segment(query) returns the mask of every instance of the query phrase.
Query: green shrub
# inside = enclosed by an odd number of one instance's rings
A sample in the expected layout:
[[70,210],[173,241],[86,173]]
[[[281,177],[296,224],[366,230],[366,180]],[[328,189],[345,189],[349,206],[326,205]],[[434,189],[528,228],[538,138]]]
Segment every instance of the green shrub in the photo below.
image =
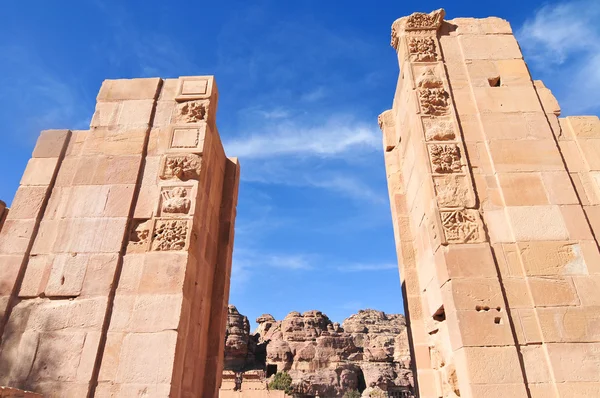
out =
[[292,378],[288,373],[284,371],[285,372],[277,372],[272,381],[268,385],[269,390],[283,390],[286,394],[291,395],[293,391],[291,386],[292,382]]
[[359,398],[361,397],[361,393],[359,391],[355,390],[351,390],[344,393],[343,398]]

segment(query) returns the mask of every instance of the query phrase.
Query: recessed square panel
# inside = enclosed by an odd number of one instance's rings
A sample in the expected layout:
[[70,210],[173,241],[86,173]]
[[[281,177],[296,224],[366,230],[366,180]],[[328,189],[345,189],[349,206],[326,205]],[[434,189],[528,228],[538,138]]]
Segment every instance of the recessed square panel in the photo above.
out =
[[193,128],[182,126],[176,126],[172,127],[170,136],[169,147],[169,152],[175,152],[173,151],[182,152],[180,151],[186,152],[201,153],[203,150],[206,128],[206,124]]
[[178,102],[202,99],[208,99],[216,101],[218,94],[214,79],[214,76],[189,76],[185,77],[180,77],[175,99]]
[[208,80],[185,80],[182,82],[182,86],[181,95],[206,95],[208,86]]

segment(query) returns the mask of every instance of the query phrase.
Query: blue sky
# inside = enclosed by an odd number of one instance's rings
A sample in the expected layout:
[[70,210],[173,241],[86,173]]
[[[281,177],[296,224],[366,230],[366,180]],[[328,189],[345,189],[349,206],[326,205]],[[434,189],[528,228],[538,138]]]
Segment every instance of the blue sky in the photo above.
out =
[[563,104],[563,114],[598,114],[600,107],[600,3],[596,0],[545,3],[527,0],[481,1],[379,1],[374,6],[365,1],[279,0],[206,2],[202,1],[108,0],[64,0],[49,6],[46,0],[4,2],[0,31],[0,133],[3,139],[0,149],[0,198],[10,203],[40,130],[51,128],[87,129],[93,112],[96,95],[103,79],[215,74],[221,95],[217,121],[228,155],[240,157],[242,173],[236,230],[231,302],[252,320],[262,313],[270,313],[279,319],[292,310],[320,309],[337,322],[362,308],[374,308],[390,312],[403,312],[377,116],[390,107],[398,73],[397,59],[389,43],[390,26],[397,17],[444,7],[448,18],[498,16],[511,21],[535,79],[543,79]]

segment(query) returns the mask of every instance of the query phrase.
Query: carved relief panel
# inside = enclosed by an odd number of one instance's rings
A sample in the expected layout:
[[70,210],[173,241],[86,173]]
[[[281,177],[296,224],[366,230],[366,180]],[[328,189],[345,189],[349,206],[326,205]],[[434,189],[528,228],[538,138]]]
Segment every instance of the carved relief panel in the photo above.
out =
[[447,175],[445,176],[433,176],[434,188],[438,205],[442,208],[455,208],[472,207],[476,204],[473,192],[470,187],[470,181],[468,181],[466,175]]
[[473,243],[485,241],[485,234],[483,230],[482,222],[478,211],[473,209],[455,209],[457,210],[445,211],[440,211],[441,224],[445,239],[447,243]]
[[151,249],[153,251],[177,251],[186,249],[188,247],[190,232],[191,220],[185,219],[177,219],[155,218],[152,234]]
[[437,57],[435,39],[431,37],[408,37],[408,48],[410,56],[410,60],[413,62],[433,62],[437,61]]
[[432,118],[430,117],[422,117],[423,128],[425,133],[425,137],[426,141],[441,141],[454,140],[456,139],[455,128],[451,118],[447,117]]
[[133,219],[130,230],[128,243],[127,248],[127,253],[133,253],[146,252],[149,246],[152,221],[147,219]]
[[162,160],[159,177],[164,180],[176,179],[184,181],[192,179],[199,179],[202,161],[202,159],[199,155],[193,154],[185,154],[183,155],[165,155]]
[[208,100],[192,100],[194,101],[189,101],[178,103],[174,111],[175,113],[172,120],[174,124],[182,124],[206,122],[208,116],[210,104]]
[[463,171],[463,166],[461,158],[461,150],[457,144],[452,143],[450,144],[428,144],[428,150],[431,162],[432,172],[442,174],[455,173],[459,173]]
[[164,186],[161,186],[161,193],[157,209],[155,215],[161,217],[159,216],[179,217],[194,215],[194,201],[196,194],[196,187],[193,185],[168,185]]

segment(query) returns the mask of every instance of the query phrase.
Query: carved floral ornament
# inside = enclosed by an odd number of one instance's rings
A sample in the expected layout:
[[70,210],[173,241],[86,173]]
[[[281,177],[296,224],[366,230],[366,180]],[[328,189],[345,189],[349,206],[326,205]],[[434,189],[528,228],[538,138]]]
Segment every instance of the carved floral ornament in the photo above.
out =
[[435,38],[429,37],[409,37],[408,42],[409,52],[411,56],[411,61],[416,62],[428,62],[437,61],[436,44]]
[[160,178],[164,180],[173,179],[186,180],[199,178],[201,166],[201,157],[194,154],[187,154],[185,155],[168,155],[163,158],[163,164],[161,169]]
[[170,219],[156,219],[153,231],[151,249],[154,251],[164,251],[183,250],[186,245],[188,234],[189,222],[185,219],[176,220]]
[[400,37],[402,33],[408,31],[437,30],[442,24],[445,13],[444,9],[439,9],[428,14],[422,13],[414,13],[410,16],[397,19],[392,25],[391,46],[398,51],[399,49]]
[[180,123],[198,123],[202,121],[206,121],[207,116],[209,107],[209,100],[194,100],[183,102],[178,104],[176,109],[175,122]]
[[456,144],[433,144],[428,146],[432,167],[434,173],[444,174],[461,172],[462,170],[461,154],[459,146]]

